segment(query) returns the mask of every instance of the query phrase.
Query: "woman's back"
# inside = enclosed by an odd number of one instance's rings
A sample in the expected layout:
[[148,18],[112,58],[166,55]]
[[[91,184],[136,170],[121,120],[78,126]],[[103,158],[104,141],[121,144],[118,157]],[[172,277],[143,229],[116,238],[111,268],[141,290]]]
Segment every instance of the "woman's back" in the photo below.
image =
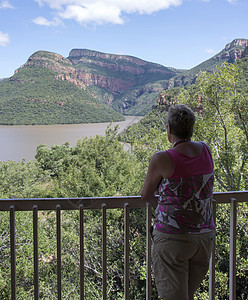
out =
[[[168,233],[183,233],[206,232],[214,229],[214,226],[212,214],[212,204],[213,182],[214,177],[213,172],[213,163],[212,158],[207,146],[203,143],[194,143],[203,147],[201,148],[197,146],[195,153],[198,152],[196,156],[188,156],[189,152],[185,151],[183,153],[178,151],[178,148],[168,150],[167,152],[170,156],[173,162],[174,167],[173,172],[169,178],[164,178],[159,186],[159,196],[158,206],[156,210],[156,214],[155,229]],[[193,151],[189,153],[192,155]]]
[[212,173],[214,168],[213,161],[209,150],[206,144],[199,142],[189,142],[191,143],[186,143],[180,147],[180,145],[174,148],[167,150],[167,152],[172,160],[173,164],[173,171],[170,178],[178,178],[205,174]]

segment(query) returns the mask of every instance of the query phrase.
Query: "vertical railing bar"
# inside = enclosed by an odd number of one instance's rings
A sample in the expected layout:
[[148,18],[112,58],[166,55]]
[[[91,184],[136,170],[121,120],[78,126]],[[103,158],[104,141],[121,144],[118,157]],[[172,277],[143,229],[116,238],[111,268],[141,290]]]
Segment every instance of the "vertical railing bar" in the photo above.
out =
[[37,300],[39,299],[39,272],[38,253],[38,207],[39,206],[35,205],[33,207],[33,247],[34,265],[34,299]]
[[130,262],[129,255],[129,225],[130,221],[129,214],[130,210],[129,205],[130,204],[126,203],[124,205],[124,290],[125,300],[129,300],[129,287],[130,277],[129,266]]
[[103,295],[103,300],[106,300],[107,298],[107,246],[106,248],[107,240],[106,219],[106,205],[104,202],[102,205],[102,277]]
[[[214,240],[214,243],[210,260],[209,271],[209,300],[214,300],[215,298],[215,258],[216,244],[216,240]],[[213,201],[213,214],[214,224],[216,224],[216,201]]]
[[147,202],[146,222],[146,300],[150,300],[151,298],[151,233],[150,235],[151,221],[152,211],[151,204]]
[[61,207],[62,206],[58,205],[56,207],[56,223],[57,241],[57,299],[60,300],[61,300],[62,295],[61,292],[61,256]]
[[12,204],[10,207],[10,237],[11,255],[11,299],[14,300],[16,299],[16,257],[15,238],[15,208]]
[[84,298],[84,215],[83,204],[79,205],[80,221],[80,299],[83,300]]
[[230,201],[231,205],[230,210],[231,208],[230,217],[230,252],[229,271],[229,300],[236,300],[236,236],[237,216],[237,200],[231,197]]

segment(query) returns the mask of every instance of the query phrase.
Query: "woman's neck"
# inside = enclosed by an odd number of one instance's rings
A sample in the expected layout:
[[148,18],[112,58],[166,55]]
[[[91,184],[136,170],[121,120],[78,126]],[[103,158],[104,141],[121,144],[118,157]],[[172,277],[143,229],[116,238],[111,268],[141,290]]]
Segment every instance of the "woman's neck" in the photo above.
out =
[[177,139],[177,140],[173,142],[173,148],[177,146],[179,144],[184,143],[190,141],[190,138],[186,138],[188,139]]

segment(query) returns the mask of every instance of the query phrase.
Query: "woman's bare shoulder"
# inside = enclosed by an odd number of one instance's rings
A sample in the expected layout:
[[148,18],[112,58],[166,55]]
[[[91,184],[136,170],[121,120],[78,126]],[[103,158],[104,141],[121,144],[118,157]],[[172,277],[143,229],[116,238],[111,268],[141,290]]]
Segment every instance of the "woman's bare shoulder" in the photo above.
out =
[[159,173],[165,178],[168,178],[173,173],[174,167],[173,161],[171,157],[167,151],[160,151],[156,153],[152,156],[151,163],[152,164],[154,168],[156,168]]
[[156,152],[153,156],[152,159],[155,160],[163,160],[170,159],[170,156],[168,152],[166,151],[158,151],[160,152]]

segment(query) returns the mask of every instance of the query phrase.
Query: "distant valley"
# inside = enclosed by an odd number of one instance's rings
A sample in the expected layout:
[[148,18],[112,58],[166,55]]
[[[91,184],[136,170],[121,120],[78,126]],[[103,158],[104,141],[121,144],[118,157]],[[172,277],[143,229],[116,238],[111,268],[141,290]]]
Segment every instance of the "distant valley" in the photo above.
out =
[[29,57],[26,63],[17,70],[13,76],[0,81],[0,124],[14,125],[23,124],[63,124],[120,121],[124,119],[123,115],[146,115],[155,103],[160,93],[164,90],[193,84],[201,70],[212,71],[224,61],[232,63],[239,59],[248,45],[248,39],[237,39],[226,45],[223,50],[215,56],[190,70],[181,70],[170,68],[143,60],[132,56],[103,53],[87,49],[72,49],[67,59],[59,54],[46,51],[37,51]]

